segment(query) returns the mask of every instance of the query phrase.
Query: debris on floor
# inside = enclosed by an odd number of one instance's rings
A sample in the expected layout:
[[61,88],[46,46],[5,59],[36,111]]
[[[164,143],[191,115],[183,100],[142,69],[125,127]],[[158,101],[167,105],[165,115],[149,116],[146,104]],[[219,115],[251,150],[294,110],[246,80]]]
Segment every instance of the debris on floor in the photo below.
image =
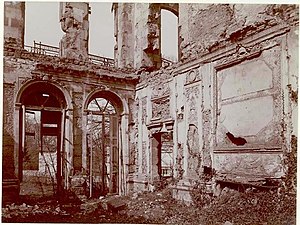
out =
[[167,188],[159,191],[140,193],[136,193],[126,196],[110,196],[99,199],[89,199],[77,206],[70,207],[66,207],[55,202],[43,202],[32,205],[24,203],[19,205],[13,204],[8,205],[2,208],[2,222],[51,222],[74,223],[130,223],[141,224],[145,223],[158,224],[204,224],[227,225],[246,224],[250,225],[255,224],[296,224],[296,198],[295,194],[287,193],[282,193],[279,197],[276,191],[258,191],[254,189],[249,189],[244,192],[239,192],[228,188],[224,188],[218,197],[211,197],[210,203],[202,207],[196,204],[193,204],[189,206],[172,198],[170,189]]

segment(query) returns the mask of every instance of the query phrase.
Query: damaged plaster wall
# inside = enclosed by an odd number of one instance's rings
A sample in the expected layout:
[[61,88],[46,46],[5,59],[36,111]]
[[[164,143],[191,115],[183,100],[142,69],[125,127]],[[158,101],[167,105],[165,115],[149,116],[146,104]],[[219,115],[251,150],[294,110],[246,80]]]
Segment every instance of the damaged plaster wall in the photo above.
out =
[[148,67],[152,67],[152,63],[150,59],[148,58],[146,53],[144,51],[148,46],[148,29],[147,29],[149,9],[149,4],[147,3],[138,3],[136,4],[135,5],[135,13],[136,11],[135,20],[135,31],[134,29],[135,36],[134,55],[135,53],[134,60],[134,68]]
[[[297,77],[298,63],[298,30],[297,26],[299,18],[298,5],[226,5],[204,4],[179,4],[179,25],[182,57],[180,62],[154,72],[142,72],[136,95],[139,100],[137,118],[143,124],[138,124],[132,131],[137,133],[138,145],[136,151],[142,161],[145,160],[139,155],[147,154],[146,158],[149,172],[146,176],[136,176],[134,183],[142,182],[146,185],[138,186],[145,189],[150,188],[146,184],[153,182],[151,171],[155,166],[150,158],[156,147],[144,139],[146,130],[150,139],[161,130],[165,122],[169,131],[173,133],[173,176],[178,182],[173,191],[173,196],[179,199],[191,200],[188,191],[194,184],[195,180],[202,180],[208,169],[215,172],[214,180],[232,180],[236,182],[246,182],[269,177],[279,178],[285,175],[286,169],[283,164],[283,159],[287,151],[291,151],[291,135],[297,136],[296,125],[298,81]],[[166,86],[170,89],[165,101],[163,93]],[[142,104],[141,98],[147,103]],[[282,128],[282,121],[286,124]],[[142,167],[142,163],[136,166]]]
[[242,4],[180,4],[180,18],[179,16],[180,36],[182,42],[180,46],[180,51],[182,52],[182,56],[181,60],[186,61],[192,60],[196,57],[212,51],[225,43],[231,43],[243,38],[246,35],[245,30],[249,30],[257,32],[280,23],[293,23],[293,20],[297,20],[298,11],[296,5],[274,5]]
[[[172,158],[173,196],[191,202],[190,189],[198,182],[205,182],[210,186],[219,181],[247,182],[265,178],[280,178],[286,174],[286,167],[283,163],[284,156],[291,152],[297,138],[298,62],[299,10],[297,5],[282,5],[176,4],[122,3],[114,4],[115,16],[115,35],[116,39],[115,54],[116,69],[93,64],[85,60],[88,52],[88,3],[72,3],[64,10],[67,5],[62,2],[62,27],[66,33],[61,43],[62,57],[40,56],[22,49],[24,30],[24,6],[20,3],[5,3],[8,12],[5,16],[4,73],[3,154],[6,159],[4,178],[16,178],[19,172],[19,129],[20,105],[16,103],[17,95],[28,83],[37,81],[50,82],[61,88],[67,99],[68,107],[65,133],[68,139],[65,146],[67,158],[71,163],[68,167],[69,186],[81,185],[86,178],[88,162],[87,155],[85,102],[89,95],[97,91],[108,90],[118,94],[130,111],[122,112],[122,151],[124,162],[122,182],[127,185],[123,190],[134,191],[151,190],[152,186],[159,182],[158,155],[161,142],[157,135],[166,131],[170,134],[168,146]],[[160,41],[160,8],[166,8],[174,13],[178,12],[181,60],[177,63],[161,68]],[[16,18],[17,27],[11,18]]]
[[[128,67],[151,71],[161,67],[161,42],[160,38],[161,18],[161,9],[169,10],[178,16],[179,48],[180,61],[187,62],[209,53],[227,45],[241,40],[252,33],[256,33],[280,23],[293,23],[296,19],[298,14],[296,5],[286,5],[230,4],[202,4],[184,3],[180,4],[156,3],[151,4],[147,3],[141,3],[131,4],[127,3],[125,4],[115,4],[113,8],[115,11],[115,34],[117,42],[115,49],[116,60],[119,67]],[[136,38],[130,38],[133,34]]]

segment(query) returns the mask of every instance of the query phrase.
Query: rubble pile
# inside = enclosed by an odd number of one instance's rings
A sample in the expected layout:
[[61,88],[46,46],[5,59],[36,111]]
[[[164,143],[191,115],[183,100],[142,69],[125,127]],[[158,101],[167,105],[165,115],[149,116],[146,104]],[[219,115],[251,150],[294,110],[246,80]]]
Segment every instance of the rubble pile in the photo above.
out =
[[84,202],[75,209],[76,205],[66,208],[62,205],[54,204],[54,203],[30,205],[24,203],[20,205],[11,204],[2,209],[2,222],[43,222],[86,223],[110,223],[159,224],[212,224],[216,225],[269,224],[296,224],[296,194],[280,190],[278,191],[260,191],[254,188],[248,188],[245,192],[241,192],[225,187],[219,194],[219,196],[211,196],[210,203],[201,207],[195,203],[187,205],[172,198],[170,189],[166,188],[160,191],[136,193],[126,196],[111,196],[98,199],[89,199]]
[[[270,191],[260,191],[254,188],[249,188],[242,192],[225,187],[217,197],[211,197],[211,203],[200,207],[195,203],[188,206],[182,202],[177,201],[171,198],[170,190],[165,189],[161,192],[157,192],[140,194],[134,194],[127,203],[126,215],[131,216],[143,216],[149,223],[178,224],[214,224],[218,225],[229,224],[246,224],[250,225],[257,224],[296,224],[296,199],[295,194],[286,192]],[[122,210],[118,213],[124,213]]]
[[54,215],[69,216],[70,214],[60,208],[60,206],[50,205],[28,205],[24,203],[20,205],[16,205],[13,203],[9,205],[8,205],[4,208],[2,208],[2,218],[9,218],[18,217],[23,218],[28,217],[32,217],[36,215],[46,215],[44,214],[50,215]]

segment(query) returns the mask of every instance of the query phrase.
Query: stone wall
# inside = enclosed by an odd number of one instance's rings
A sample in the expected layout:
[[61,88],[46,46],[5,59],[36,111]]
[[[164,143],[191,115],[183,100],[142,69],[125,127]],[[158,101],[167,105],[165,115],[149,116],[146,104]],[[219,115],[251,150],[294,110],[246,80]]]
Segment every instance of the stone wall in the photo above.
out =
[[14,135],[14,112],[13,110],[14,106],[13,104],[14,100],[13,95],[14,97],[14,85],[12,84],[8,84],[6,83],[3,88],[3,147],[2,152],[3,156],[2,161],[3,159],[3,163],[2,165],[7,169],[3,171],[3,178],[8,179],[16,178],[15,173],[14,161],[15,157],[13,149],[14,149],[15,141],[16,141]]
[[126,3],[122,4],[113,4],[114,12],[114,20],[115,26],[114,31],[115,41],[116,39],[114,50],[115,66],[121,68],[134,68],[134,42],[135,38],[134,27],[134,20],[135,4],[131,3]]
[[[180,61],[185,62],[190,61],[230,44],[241,40],[246,37],[255,33],[279,24],[292,24],[297,23],[299,14],[297,5],[282,5],[244,4],[206,4],[184,3],[180,4],[156,3],[145,3],[129,4],[115,4],[115,15],[119,15],[116,23],[119,25],[115,29],[115,34],[117,37],[118,43],[115,50],[119,67],[124,63],[129,60],[124,67],[129,65],[137,69],[144,69],[150,71],[161,68],[161,38],[160,40],[161,9],[166,9],[178,16],[179,49]],[[127,53],[126,60],[120,56]],[[131,34],[134,34],[135,38],[129,38]]]
[[[120,98],[116,101],[122,115],[119,146],[122,151],[122,172],[120,180],[123,194],[129,191],[151,190],[161,179],[159,164],[162,133],[169,132],[168,150],[172,157],[173,197],[191,201],[190,191],[197,182],[204,182],[208,184],[219,182],[258,182],[266,178],[280,178],[286,174],[287,167],[283,163],[287,153],[292,152],[293,141],[297,136],[298,50],[298,6],[294,5],[177,4],[137,3],[114,4],[116,40],[115,54],[116,68],[96,65],[86,60],[88,31],[88,3],[62,3],[62,27],[66,34],[62,41],[61,49],[63,57],[40,55],[26,51],[21,47],[24,28],[23,5],[19,3],[5,3],[6,10],[5,19],[4,67],[3,157],[7,160],[3,163],[5,179],[18,177],[19,170],[20,130],[20,102],[17,102],[24,88],[35,82],[50,82],[62,91],[66,99],[65,152],[68,162],[66,177],[71,179],[67,186],[86,179],[88,160],[85,102],[98,91],[107,94],[115,93]],[[179,47],[181,58],[178,63],[161,68],[160,41],[160,11],[164,7],[179,16]],[[74,38],[75,48],[64,44],[70,35]],[[19,26],[15,30],[10,18],[17,18]],[[74,50],[81,52],[73,57]],[[74,34],[68,28],[77,29]]]
[[25,22],[25,3],[23,2],[4,2],[4,39],[10,38],[14,39],[15,45],[22,47],[24,46],[24,42]]
[[158,69],[162,66],[161,57],[161,40],[160,36],[161,32],[161,9],[165,9],[169,10],[178,16],[178,4],[166,3],[127,3],[123,4],[120,3],[113,6],[115,18],[115,34],[116,38],[115,55],[116,62],[118,67],[126,67],[151,71]]
[[225,45],[228,43],[232,43],[241,40],[247,36],[278,24],[292,24],[298,21],[299,13],[298,5],[282,5],[244,4],[190,4],[180,4],[179,11],[179,23],[180,31],[179,35],[182,40],[180,47],[182,54],[181,61],[188,61],[207,53],[211,52],[215,49]]
[[83,61],[87,59],[88,53],[89,28],[89,21],[88,17],[90,12],[89,11],[89,3],[70,2],[65,3],[60,3],[60,16],[61,28],[65,33],[60,42],[60,56],[68,58],[78,59]]
[[[52,84],[61,90],[67,103],[65,125],[64,130],[65,134],[64,145],[65,158],[68,164],[64,165],[66,169],[64,173],[66,180],[65,188],[72,188],[72,180],[78,176],[82,178],[86,176],[88,169],[88,156],[86,138],[87,133],[86,126],[87,115],[85,112],[87,102],[93,93],[101,92],[116,93],[121,98],[116,103],[118,107],[123,106],[119,110],[121,121],[123,142],[119,145],[123,152],[123,158],[122,165],[125,178],[128,174],[126,165],[128,165],[128,142],[126,141],[128,132],[128,118],[131,113],[128,108],[129,103],[129,99],[134,99],[134,88],[138,79],[128,70],[118,70],[114,68],[106,67],[87,62],[83,62],[76,59],[69,59],[32,53],[22,49],[16,48],[8,43],[4,47],[4,75],[3,79],[4,83],[4,130],[3,155],[6,161],[3,165],[5,173],[4,179],[18,178],[23,170],[19,167],[20,163],[19,153],[20,149],[20,141],[21,105],[19,101],[20,97],[28,85],[38,82]],[[124,179],[122,185],[125,186],[126,182]],[[124,194],[125,190],[124,187],[122,193]]]

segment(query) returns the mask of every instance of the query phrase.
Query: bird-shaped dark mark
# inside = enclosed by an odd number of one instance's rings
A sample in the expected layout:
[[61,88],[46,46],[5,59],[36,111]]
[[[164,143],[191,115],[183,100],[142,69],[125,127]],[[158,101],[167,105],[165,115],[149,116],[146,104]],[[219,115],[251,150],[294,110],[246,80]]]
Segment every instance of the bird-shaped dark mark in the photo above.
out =
[[241,137],[234,137],[234,135],[232,133],[228,132],[226,134],[230,141],[234,144],[238,146],[241,146],[245,144],[246,143],[248,142],[243,138]]

